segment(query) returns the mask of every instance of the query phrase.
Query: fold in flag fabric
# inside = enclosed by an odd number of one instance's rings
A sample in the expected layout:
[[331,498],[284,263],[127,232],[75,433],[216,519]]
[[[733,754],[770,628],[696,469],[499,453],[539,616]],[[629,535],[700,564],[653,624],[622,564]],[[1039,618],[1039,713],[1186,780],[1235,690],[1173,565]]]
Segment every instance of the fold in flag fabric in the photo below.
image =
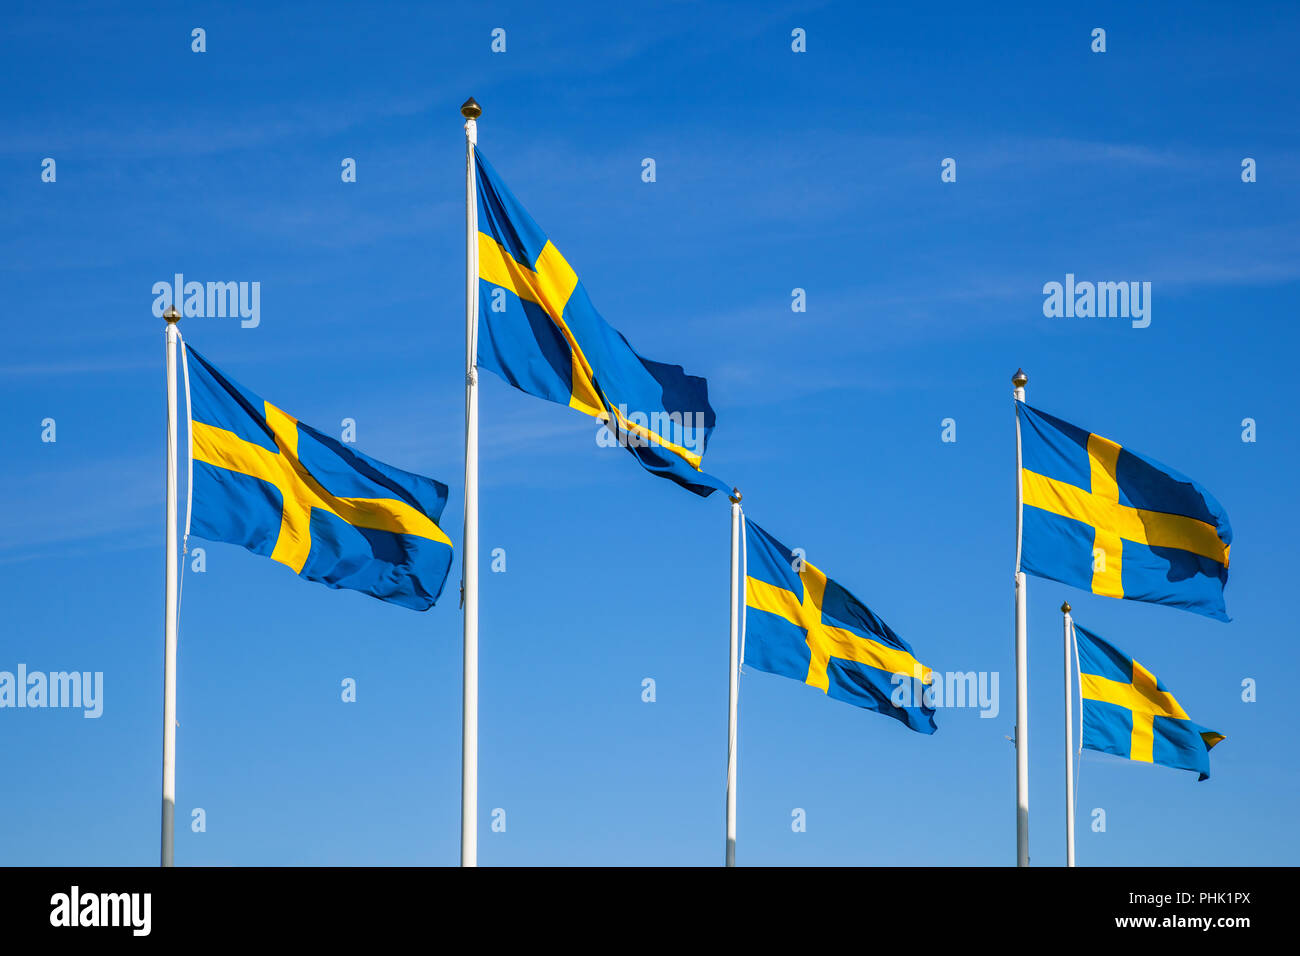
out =
[[1170,605],[1227,622],[1223,591],[1227,581],[1232,532],[1224,509],[1204,487],[1161,463],[1017,401],[1021,427],[1023,507],[1021,566],[1026,573],[1062,582],[1100,595]]
[[715,421],[704,378],[686,374],[682,367],[644,359],[596,311],[575,272],[476,148],[480,327],[477,363],[526,393],[572,407],[605,423],[615,441],[632,451],[643,467],[704,497],[728,486],[702,471],[702,461]]
[[1198,772],[1201,782],[1209,777],[1209,751],[1224,739],[1223,735],[1195,724],[1164,685],[1146,668],[1095,634],[1075,624],[1074,628],[1078,651],[1083,715],[1082,747],[1135,760]]
[[190,383],[194,471],[192,533],[210,540],[237,544],[285,565],[304,578],[335,588],[355,590],[418,611],[433,606],[442,590],[451,563],[452,545],[437,523],[447,500],[447,485],[398,469],[357,452],[304,424],[226,377],[193,349],[185,346],[192,361]]
[[851,593],[745,518],[746,569],[745,592],[746,610],[744,663],[759,670],[795,679],[817,688],[828,696],[896,719],[915,731],[926,734],[935,733],[934,709],[927,706],[922,693],[897,696],[920,699],[921,706],[901,706],[893,700],[901,683],[896,674],[928,684],[932,681],[931,669],[917,662],[909,645]]

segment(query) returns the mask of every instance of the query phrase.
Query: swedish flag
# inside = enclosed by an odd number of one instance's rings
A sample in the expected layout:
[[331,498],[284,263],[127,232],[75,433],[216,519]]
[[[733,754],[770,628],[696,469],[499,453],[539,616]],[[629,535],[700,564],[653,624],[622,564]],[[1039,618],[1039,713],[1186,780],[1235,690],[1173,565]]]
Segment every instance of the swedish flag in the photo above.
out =
[[1228,621],[1223,593],[1227,578],[1232,533],[1225,510],[1202,486],[1170,468],[1114,442],[1017,402],[1022,439],[1023,525],[1021,567],[1026,572],[1068,584],[1102,595],[1170,605]]
[[904,684],[894,674],[931,683],[931,669],[917,662],[909,645],[853,595],[746,518],[746,612],[744,662],[756,669],[802,681],[834,698],[892,717],[917,732],[932,734],[936,729],[933,709],[920,700],[920,706],[910,706],[912,695],[897,693]]
[[388,602],[419,610],[431,608],[440,594],[451,562],[452,545],[437,523],[447,499],[447,486],[425,477],[399,470],[353,450],[306,425],[226,377],[193,349],[186,346],[191,368],[190,383],[194,472],[192,533],[204,538],[239,545],[284,564],[302,577],[335,588],[357,590]]
[[630,450],[647,470],[670,479],[703,497],[728,486],[702,471],[702,459],[715,423],[705,379],[685,374],[682,367],[644,359],[596,311],[574,271],[476,148],[480,325],[478,362],[526,393],[572,407],[605,423],[616,440]]
[[1095,634],[1075,624],[1074,630],[1078,648],[1081,694],[1083,701],[1083,747],[1135,760],[1198,772],[1200,781],[1209,777],[1209,751],[1225,737],[1193,723],[1166,687],[1146,668]]

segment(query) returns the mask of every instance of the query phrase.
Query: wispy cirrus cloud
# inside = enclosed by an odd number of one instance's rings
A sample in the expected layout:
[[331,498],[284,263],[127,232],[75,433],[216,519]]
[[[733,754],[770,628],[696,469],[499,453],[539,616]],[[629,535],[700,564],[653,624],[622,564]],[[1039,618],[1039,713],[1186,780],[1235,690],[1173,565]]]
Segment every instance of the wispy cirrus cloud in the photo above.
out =
[[116,456],[34,469],[13,469],[0,476],[0,499],[24,503],[22,507],[8,511],[0,528],[0,560],[22,560],[48,553],[62,555],[64,544],[97,541],[95,550],[101,550],[106,539],[142,534],[151,523],[156,523],[162,489],[162,462],[155,456]]

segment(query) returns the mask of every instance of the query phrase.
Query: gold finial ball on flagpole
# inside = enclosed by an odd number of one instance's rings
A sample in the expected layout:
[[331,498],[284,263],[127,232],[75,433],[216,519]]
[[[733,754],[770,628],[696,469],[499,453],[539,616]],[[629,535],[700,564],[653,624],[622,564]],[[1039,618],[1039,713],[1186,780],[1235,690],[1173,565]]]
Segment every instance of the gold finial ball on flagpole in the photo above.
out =
[[176,309],[174,305],[169,305],[164,312],[162,317],[169,323],[174,324],[179,322],[182,316],[180,312]]
[[742,499],[742,496],[738,489],[733,487],[733,489],[729,496],[731,501],[734,503],[740,503]]
[[1015,387],[1022,388],[1027,384],[1028,378],[1023,369],[1018,369],[1014,375],[1012,380]]
[[481,107],[472,96],[461,106],[461,112],[464,117],[468,119],[476,119],[481,115],[482,111]]
[[1071,606],[1067,602],[1063,602],[1061,609],[1062,613],[1068,614],[1071,610]]

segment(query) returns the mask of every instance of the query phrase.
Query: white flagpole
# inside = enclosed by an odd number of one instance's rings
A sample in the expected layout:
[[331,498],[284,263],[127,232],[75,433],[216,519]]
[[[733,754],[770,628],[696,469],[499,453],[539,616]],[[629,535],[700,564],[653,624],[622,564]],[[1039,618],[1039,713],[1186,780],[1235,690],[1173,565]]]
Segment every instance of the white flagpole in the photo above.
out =
[[731,561],[730,606],[729,682],[726,807],[726,841],[725,866],[735,867],[738,715],[739,673],[739,617],[741,613],[740,544],[742,513],[740,504],[742,497],[739,491],[733,488],[731,495]]
[[465,487],[462,563],[463,641],[463,698],[461,866],[477,866],[478,738],[478,415],[477,366],[478,287],[477,212],[474,148],[477,140],[477,121],[482,109],[472,97],[461,106],[466,138],[466,228],[467,250],[466,293],[466,412]]
[[163,748],[161,844],[161,867],[172,867],[174,863],[176,684],[178,578],[177,517],[177,452],[178,446],[176,353],[178,334],[176,324],[182,317],[174,305],[168,307],[163,316],[166,321],[167,433],[165,562],[165,620]]
[[[1016,866],[1029,866],[1028,803],[1028,722],[1026,576],[1021,570],[1023,495],[1021,433],[1019,412],[1017,407],[1016,414],[1016,548],[1015,593],[1016,728],[1015,733],[1016,759]],[[1013,376],[1014,396],[1017,401],[1024,401],[1027,376],[1022,369]]]
[[1062,603],[1064,640],[1064,673],[1066,772],[1066,867],[1073,867],[1075,863],[1075,816],[1073,779],[1074,775],[1073,759],[1071,639],[1073,624],[1070,604]]

